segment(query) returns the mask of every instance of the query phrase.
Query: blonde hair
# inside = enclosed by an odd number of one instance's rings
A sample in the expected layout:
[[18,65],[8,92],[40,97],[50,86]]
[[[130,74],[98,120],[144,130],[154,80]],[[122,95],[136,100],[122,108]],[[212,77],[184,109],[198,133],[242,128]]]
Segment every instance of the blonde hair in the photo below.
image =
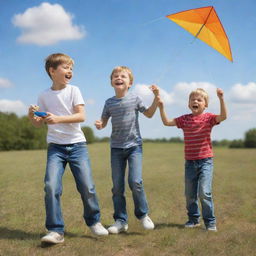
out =
[[48,56],[45,60],[45,69],[51,79],[51,76],[49,70],[52,66],[53,69],[57,69],[58,66],[64,63],[71,65],[74,65],[74,60],[72,58],[65,54],[61,53],[56,53]]
[[127,72],[130,80],[131,84],[133,83],[133,78],[134,80],[133,75],[131,69],[127,68],[129,67],[123,66],[118,66],[114,68],[111,74],[110,78],[112,81],[112,78],[114,74],[115,73],[124,71]]
[[205,101],[206,107],[208,107],[209,102],[209,98],[208,94],[205,90],[201,88],[198,88],[194,90],[190,93],[189,97],[189,101],[190,100],[192,96],[197,95],[199,95],[203,97]]

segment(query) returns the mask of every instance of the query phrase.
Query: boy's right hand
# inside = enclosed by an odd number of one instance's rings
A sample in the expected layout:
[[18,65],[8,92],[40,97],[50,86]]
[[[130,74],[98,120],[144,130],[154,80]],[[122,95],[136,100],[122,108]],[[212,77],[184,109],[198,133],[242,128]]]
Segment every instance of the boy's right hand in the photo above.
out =
[[100,130],[104,127],[102,127],[103,122],[101,120],[97,120],[96,122],[95,120],[95,127],[99,130]]
[[34,119],[35,118],[34,113],[34,112],[39,110],[39,106],[35,105],[30,105],[29,109],[28,114],[29,119]]

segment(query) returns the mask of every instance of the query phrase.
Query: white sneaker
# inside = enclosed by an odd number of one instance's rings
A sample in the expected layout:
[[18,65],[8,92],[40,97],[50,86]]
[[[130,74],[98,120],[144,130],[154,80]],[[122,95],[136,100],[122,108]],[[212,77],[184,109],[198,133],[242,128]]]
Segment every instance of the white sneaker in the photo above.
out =
[[126,232],[128,229],[128,224],[120,221],[121,220],[116,220],[115,223],[108,228],[109,233],[113,234],[117,234],[121,232]]
[[145,216],[141,219],[140,220],[144,229],[150,230],[154,229],[155,225],[154,227],[154,224],[148,215]]
[[104,228],[102,224],[99,222],[97,222],[97,223],[89,227],[91,231],[94,235],[100,235],[98,236],[103,235],[108,235],[108,230]]
[[205,228],[207,229],[205,230],[210,231],[217,232],[217,227],[215,226],[210,226]]
[[61,243],[65,242],[64,241],[64,235],[53,231],[49,231],[46,235],[41,238],[41,242],[50,243],[56,244]]

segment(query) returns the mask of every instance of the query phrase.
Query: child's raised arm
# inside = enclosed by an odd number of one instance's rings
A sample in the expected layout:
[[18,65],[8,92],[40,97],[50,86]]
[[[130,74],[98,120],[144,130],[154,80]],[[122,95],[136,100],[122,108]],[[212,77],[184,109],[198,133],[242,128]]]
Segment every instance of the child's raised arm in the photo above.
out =
[[149,87],[150,89],[154,94],[155,95],[152,105],[145,111],[143,113],[146,117],[151,118],[154,114],[157,108],[159,99],[159,88],[155,85],[153,85]]
[[168,119],[166,113],[164,109],[164,104],[162,100],[163,99],[159,99],[158,106],[159,108],[162,121],[165,126],[176,126],[176,122],[175,119]]
[[227,110],[224,99],[224,93],[222,89],[218,88],[217,89],[217,95],[219,99],[220,103],[220,114],[216,116],[216,122],[220,123],[220,122],[225,120],[227,117]]

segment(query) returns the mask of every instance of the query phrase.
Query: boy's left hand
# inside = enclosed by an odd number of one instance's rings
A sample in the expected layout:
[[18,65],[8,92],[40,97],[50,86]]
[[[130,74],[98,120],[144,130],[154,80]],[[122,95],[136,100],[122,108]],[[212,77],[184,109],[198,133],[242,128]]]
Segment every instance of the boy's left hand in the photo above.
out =
[[224,94],[224,92],[221,88],[217,88],[216,92],[217,90],[217,95],[219,98],[223,98]]
[[152,85],[149,87],[152,92],[154,93],[155,97],[159,96],[159,89],[156,85]]
[[51,113],[47,112],[47,116],[45,117],[44,118],[45,123],[50,124],[55,124],[59,123],[59,116],[57,116]]

